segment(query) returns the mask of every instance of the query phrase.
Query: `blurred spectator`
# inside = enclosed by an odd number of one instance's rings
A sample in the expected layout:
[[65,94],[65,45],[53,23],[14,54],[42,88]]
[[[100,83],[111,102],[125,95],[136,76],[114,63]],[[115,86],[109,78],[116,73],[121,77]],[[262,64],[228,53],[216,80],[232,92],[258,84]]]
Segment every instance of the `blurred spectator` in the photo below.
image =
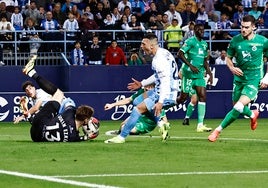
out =
[[185,10],[181,12],[182,23],[181,27],[182,27],[189,24],[189,22],[193,21],[194,23],[196,19],[196,10],[194,13],[192,9],[193,5],[189,3],[187,4],[186,5]]
[[104,5],[104,9],[108,10],[108,12],[112,11],[109,0],[102,0],[102,1]]
[[215,64],[218,65],[226,65],[227,59],[227,55],[225,50],[222,50],[220,56],[215,60]]
[[12,14],[11,19],[11,23],[15,29],[16,30],[22,30],[23,28],[24,23],[23,21],[23,17],[21,13],[20,14],[20,10],[19,6],[15,6],[17,7],[14,7],[14,12]]
[[30,17],[34,19],[35,19],[35,24],[38,25],[40,20],[41,18],[42,20],[42,18],[39,11],[36,6],[36,2],[35,1],[31,1],[30,4],[30,6],[26,8],[26,10],[24,12],[25,17],[28,18],[26,17]]
[[256,1],[252,1],[252,8],[248,13],[248,14],[253,16],[255,19],[256,20],[258,20],[260,17],[262,13],[260,13],[262,12],[258,10],[257,2]]
[[[5,13],[1,13],[0,16],[0,41],[5,41],[5,42],[14,40],[13,39],[13,33],[15,30],[15,29],[11,23],[12,22],[7,21],[7,15]],[[13,45],[9,43],[4,43],[3,45],[3,49],[6,49],[11,50]]]
[[82,48],[87,48],[88,46],[88,41],[93,37],[94,33],[95,32],[91,30],[98,30],[99,28],[95,21],[88,18],[88,14],[86,13],[84,13],[81,18],[81,19],[78,20],[80,31],[81,29],[81,34],[80,39],[81,37],[81,42]]
[[248,14],[245,10],[244,12],[244,8],[242,4],[239,4],[237,8],[237,12],[234,13],[233,18],[233,28],[238,29],[240,29],[241,23],[243,17]]
[[116,23],[118,23],[120,20],[122,16],[120,14],[120,12],[119,12],[117,7],[114,7],[112,10],[111,14],[112,16],[112,20]]
[[[69,40],[77,40],[77,33],[79,29],[79,26],[78,21],[77,21],[72,13],[73,12],[69,12],[68,19],[66,19],[63,25],[63,30],[67,31],[66,35],[66,39]],[[69,49],[73,46],[73,42],[69,43],[67,43],[67,48]]]
[[104,42],[108,40],[109,41],[111,41],[113,38],[113,34],[114,33],[110,32],[116,29],[115,21],[112,18],[112,14],[110,13],[109,12],[106,16],[100,29],[105,30],[108,32],[103,32],[101,33],[101,37]]
[[169,10],[164,13],[168,15],[169,24],[170,22],[170,25],[173,19],[177,19],[178,21],[178,25],[181,26],[182,24],[182,19],[180,13],[175,10],[175,4],[171,3],[169,6]]
[[60,27],[62,27],[64,22],[67,18],[66,14],[65,13],[61,11],[61,5],[60,3],[56,3],[54,6],[52,13],[53,14],[53,18],[59,23]]
[[128,19],[129,22],[131,19],[132,14],[131,11],[130,7],[126,6],[124,9],[123,13],[120,15],[126,15]]
[[81,10],[78,9],[77,5],[73,5],[71,11],[70,11],[74,16],[76,20],[80,19],[82,14],[83,14]]
[[150,5],[152,1],[153,3],[153,0],[142,0],[141,13],[142,14],[143,14],[150,9]]
[[169,27],[171,25],[168,19],[168,15],[167,14],[163,14],[162,18],[162,22],[161,23],[163,26],[164,30],[168,28],[166,27]]
[[117,42],[118,41],[114,40],[110,43],[112,44],[107,48],[105,57],[105,61],[106,65],[120,65],[122,64],[127,66],[128,65],[127,63],[127,59],[124,53],[124,52],[121,47],[117,46]]
[[198,8],[203,7],[201,6],[205,5],[205,11],[208,16],[209,20],[211,18],[213,14],[215,14],[214,0],[200,0],[198,4]]
[[77,6],[77,7],[79,10],[83,10],[84,9],[86,5],[83,0],[71,0],[71,4],[72,3]]
[[72,65],[76,66],[79,65],[88,65],[85,61],[84,53],[82,49],[81,50],[81,45],[79,41],[76,41],[75,43],[75,47],[71,52],[71,61]]
[[132,14],[136,14],[139,19],[141,17],[143,13],[142,12],[144,4],[142,0],[129,0],[129,2],[131,5],[130,4]]
[[221,13],[225,13],[227,15],[228,19],[232,20],[234,14],[238,5],[240,2],[240,0],[221,0],[223,1],[218,1],[216,2],[218,3],[214,4],[215,10],[219,11]]
[[184,43],[184,41],[193,36],[194,36],[194,29],[195,23],[191,21],[190,23],[189,21],[188,28],[184,33],[183,40],[182,38],[182,43]]
[[89,45],[88,52],[88,64],[91,65],[102,65],[102,47],[99,43],[99,37],[97,36],[93,36],[92,43],[93,44]]
[[74,4],[70,1],[72,0],[65,0],[65,4],[64,2],[61,8],[61,12],[65,13],[66,17],[70,11],[71,11]]
[[88,16],[88,19],[94,20],[94,16],[92,12],[91,13],[91,9],[90,6],[86,6],[83,12],[83,15],[85,12]]
[[[128,24],[129,20],[128,21],[128,16],[124,14],[125,15],[122,15],[121,19],[118,24],[119,26],[119,30],[128,30],[126,31],[130,30],[130,28]],[[117,38],[122,40],[126,40],[127,38],[127,32],[118,32],[117,34]]]
[[105,18],[106,18],[106,16],[110,11],[104,8],[104,4],[102,2],[98,2],[97,5],[97,9],[94,9],[93,12],[95,21],[99,27],[101,27]]
[[136,42],[132,43],[131,44],[132,48],[138,48],[140,45],[140,41],[143,37],[144,32],[145,30],[144,26],[141,22],[137,21],[137,19],[136,15],[132,15],[131,18],[130,22],[129,23],[128,22],[129,28],[131,31],[136,31],[134,32],[128,32],[127,35],[127,39],[129,40],[133,40]]
[[164,32],[164,39],[167,45],[167,49],[171,52],[178,52],[178,51],[180,47],[181,41],[182,43],[183,36],[181,28],[178,24],[178,20],[177,19],[173,19],[171,24]]
[[40,24],[42,20],[46,18],[45,14],[46,16],[46,13],[45,8],[42,6],[40,6],[38,10],[39,10],[39,15],[40,13],[38,23]]
[[259,11],[263,12],[266,6],[267,0],[257,0],[257,4],[258,8]]
[[[59,22],[58,24],[57,20],[53,19],[53,16],[51,11],[48,11],[46,14],[46,19],[42,20],[40,27],[42,29],[46,31],[42,33],[42,39],[45,41],[53,41],[57,40],[59,41],[63,39],[62,35],[60,32],[56,32],[59,31],[60,27]],[[62,44],[53,42],[49,42],[44,46],[46,51],[58,51],[62,50]]]
[[86,4],[88,6],[90,6],[91,11],[95,10],[97,6],[97,2],[99,1],[95,0],[88,0]]
[[118,11],[122,14],[123,14],[124,9],[127,5],[130,9],[131,10],[132,10],[131,3],[127,0],[121,0],[118,4],[117,9],[118,7]]
[[133,53],[132,52],[128,61],[128,65],[142,65],[143,64],[142,61],[139,56],[138,53],[134,52]]
[[243,5],[245,11],[247,12],[252,9],[252,0],[241,0],[241,4]]
[[156,4],[153,2],[151,2],[150,7],[150,9],[143,13],[141,18],[141,22],[145,23],[149,21],[149,19],[153,14],[153,16],[157,16],[159,13],[157,9]]
[[[181,13],[185,11],[186,9],[187,11],[187,6],[191,5],[190,6],[190,9],[191,7],[190,12],[191,12],[195,14],[196,13],[198,8],[197,5],[196,1],[194,0],[180,0],[178,4],[176,6],[176,11],[180,12]],[[189,7],[188,8],[189,10]]]
[[157,18],[153,15],[151,15],[148,22],[147,23],[146,22],[144,26],[146,30],[153,30],[151,31],[158,30],[163,30],[164,28],[162,24],[155,19]]
[[[25,21],[25,25],[23,29],[22,34],[21,41],[29,41],[34,35],[38,35],[38,34],[37,30],[41,29],[37,26],[34,25],[36,25],[35,23],[35,19],[34,19],[30,17],[27,17]],[[29,47],[29,43],[20,43],[20,51],[23,52],[28,52],[30,50]]]
[[197,14],[196,23],[197,24],[201,24],[205,25],[205,23],[208,23],[208,15],[205,10],[205,5],[202,5],[198,10]]
[[163,14],[164,13],[167,11],[168,11],[170,4],[174,2],[171,0],[157,0],[156,2],[156,6],[158,11]]
[[[212,39],[221,40],[225,34],[229,35],[229,32],[225,30],[230,30],[232,28],[232,24],[234,24],[229,20],[227,19],[227,15],[224,13],[221,14],[221,19],[217,22],[216,26],[216,30],[218,30],[213,33]],[[230,36],[227,38],[231,38],[231,34]]]
[[7,12],[7,8],[6,10],[7,6],[5,2],[3,1],[1,2],[0,3],[0,14],[5,13],[7,18],[7,21],[11,21],[11,17],[12,13],[8,11]]

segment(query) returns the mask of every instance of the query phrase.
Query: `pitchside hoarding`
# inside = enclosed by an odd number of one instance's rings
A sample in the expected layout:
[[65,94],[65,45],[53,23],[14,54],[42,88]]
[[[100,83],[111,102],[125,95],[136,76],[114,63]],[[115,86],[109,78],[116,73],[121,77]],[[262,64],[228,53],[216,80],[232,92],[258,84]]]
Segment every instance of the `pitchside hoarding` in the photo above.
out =
[[[37,67],[37,71],[45,77],[57,84],[61,89],[65,91],[66,96],[74,99],[77,105],[84,104],[91,105],[95,110],[95,116],[101,120],[122,120],[126,118],[132,110],[133,106],[130,104],[117,107],[108,111],[104,111],[104,104],[114,102],[130,96],[133,92],[127,91],[127,83],[130,82],[132,77],[140,80],[152,74],[150,66],[132,67],[117,66],[113,67],[99,66],[89,66],[87,67]],[[228,111],[232,108],[231,93],[233,76],[225,65],[211,67],[215,81],[213,86],[207,88],[207,105],[206,118],[223,118]],[[21,90],[21,83],[28,79],[27,77],[21,74],[21,68],[17,68],[12,71],[8,71],[2,70],[9,67],[1,67],[0,72],[2,82],[0,84],[0,121],[12,121],[15,117],[20,115],[19,102],[20,96],[25,95]],[[260,111],[260,117],[268,117],[268,90],[261,90],[257,99],[254,103],[250,104],[250,108],[253,109],[258,108]],[[167,113],[169,119],[183,119],[189,99],[186,103],[175,106],[169,109]],[[194,112],[193,118],[196,118],[197,112]],[[7,91],[9,87],[11,91]]]

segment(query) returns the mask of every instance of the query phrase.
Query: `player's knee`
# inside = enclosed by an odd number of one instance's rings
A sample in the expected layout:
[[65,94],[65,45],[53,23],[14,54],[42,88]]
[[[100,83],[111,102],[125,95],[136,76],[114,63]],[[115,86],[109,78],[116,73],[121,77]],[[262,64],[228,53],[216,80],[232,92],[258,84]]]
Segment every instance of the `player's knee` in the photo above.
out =
[[240,102],[238,101],[234,106],[233,108],[239,112],[242,113],[244,108],[244,105]]

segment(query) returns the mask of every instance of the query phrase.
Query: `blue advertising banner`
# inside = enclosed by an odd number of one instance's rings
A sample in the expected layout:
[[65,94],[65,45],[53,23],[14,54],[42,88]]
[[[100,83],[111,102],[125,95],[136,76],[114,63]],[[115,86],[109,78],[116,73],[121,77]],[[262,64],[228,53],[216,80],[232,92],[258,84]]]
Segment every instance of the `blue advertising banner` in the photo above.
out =
[[[131,104],[117,107],[108,111],[104,111],[104,104],[114,102],[130,96],[133,92],[127,91],[127,85],[131,80],[132,77],[140,80],[149,76],[152,74],[150,66],[139,66],[131,67],[117,66],[113,67],[99,66],[90,66],[86,67],[80,66],[78,67],[63,67],[45,68],[37,67],[38,72],[43,75],[64,90],[67,97],[71,97],[75,100],[77,105],[86,104],[94,107],[96,117],[101,120],[123,120],[129,115],[133,107]],[[211,68],[215,82],[214,81],[214,86],[208,86],[207,95],[207,99],[206,118],[223,118],[232,107],[231,93],[233,76],[225,65],[213,66]],[[0,121],[12,121],[15,117],[20,115],[19,102],[20,96],[25,95],[21,90],[21,83],[29,78],[21,74],[21,67],[11,72],[3,71],[1,66],[0,73],[2,80],[10,80],[10,82],[0,82]],[[267,90],[261,90],[257,100],[249,106],[253,109],[258,108],[260,111],[260,117],[268,117],[268,99]],[[183,119],[188,101],[186,103],[175,106],[169,109],[167,113],[169,119]],[[192,117],[196,119],[196,111]]]

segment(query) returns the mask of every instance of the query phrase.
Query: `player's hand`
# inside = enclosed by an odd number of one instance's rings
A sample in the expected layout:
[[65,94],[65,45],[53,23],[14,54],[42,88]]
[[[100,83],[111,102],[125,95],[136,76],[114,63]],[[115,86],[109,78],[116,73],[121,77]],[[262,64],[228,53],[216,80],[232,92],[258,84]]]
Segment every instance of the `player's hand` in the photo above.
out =
[[155,104],[153,108],[155,112],[154,115],[156,116],[160,116],[160,115],[163,105],[163,104],[159,102]]
[[15,118],[13,123],[16,124],[17,124],[24,119],[24,116],[20,116]]
[[209,85],[212,85],[213,83],[213,78],[212,74],[210,75],[209,76],[207,84]]
[[235,75],[239,76],[243,76],[243,72],[240,68],[236,67],[232,67],[231,69],[230,67],[230,71]]
[[140,81],[136,80],[133,78],[132,79],[133,82],[128,84],[127,88],[132,91],[135,90],[139,89],[142,85]]
[[108,103],[106,105],[105,103],[104,110],[108,110],[114,107],[113,106],[113,105]]
[[261,82],[260,85],[261,90],[262,89],[266,89],[268,85],[264,83]]
[[193,73],[198,73],[199,72],[198,68],[192,65],[191,64],[190,68]]

